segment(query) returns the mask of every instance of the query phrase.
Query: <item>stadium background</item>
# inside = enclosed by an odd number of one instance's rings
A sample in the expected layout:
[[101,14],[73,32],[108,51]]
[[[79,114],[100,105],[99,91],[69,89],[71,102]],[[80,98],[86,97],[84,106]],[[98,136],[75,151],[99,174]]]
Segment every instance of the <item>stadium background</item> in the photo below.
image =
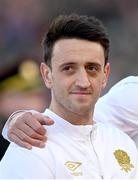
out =
[[107,27],[110,39],[111,39],[110,59],[111,67],[111,74],[108,85],[104,93],[114,84],[121,79],[130,75],[138,75],[138,8],[138,0],[129,1],[131,0],[25,0],[27,1],[19,0],[0,0],[0,132],[8,116],[14,111],[18,109],[28,109],[33,108],[37,110],[43,111],[45,107],[45,102],[49,102],[49,91],[44,88],[39,72],[38,66],[42,59],[41,41],[44,33],[52,19],[60,14],[67,14],[72,12],[81,14],[94,15],[102,20]]

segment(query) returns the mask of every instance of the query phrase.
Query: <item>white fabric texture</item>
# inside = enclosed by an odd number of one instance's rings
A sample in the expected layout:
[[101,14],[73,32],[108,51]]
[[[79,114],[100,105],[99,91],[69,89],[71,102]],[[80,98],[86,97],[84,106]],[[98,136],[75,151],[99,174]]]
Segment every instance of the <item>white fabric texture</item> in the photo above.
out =
[[112,124],[119,128],[130,136],[135,142],[138,148],[138,76],[130,76],[122,80],[112,87],[108,93],[99,99],[96,105],[94,113],[94,117],[95,121],[100,122],[106,123],[107,122]]
[[[46,147],[42,149],[34,147],[30,150],[25,149],[18,146],[13,143],[11,143],[5,155],[0,164],[0,178],[33,179],[39,179],[43,178],[48,179],[103,179],[101,178],[110,179],[121,179],[138,178],[136,174],[138,171],[138,153],[136,147],[134,143],[128,136],[118,129],[110,125],[99,123],[92,125],[79,126],[73,125],[63,119],[48,109],[43,113],[55,121],[54,125],[46,127],[47,129],[48,139]],[[119,151],[123,154],[119,155],[116,157],[114,153]]]

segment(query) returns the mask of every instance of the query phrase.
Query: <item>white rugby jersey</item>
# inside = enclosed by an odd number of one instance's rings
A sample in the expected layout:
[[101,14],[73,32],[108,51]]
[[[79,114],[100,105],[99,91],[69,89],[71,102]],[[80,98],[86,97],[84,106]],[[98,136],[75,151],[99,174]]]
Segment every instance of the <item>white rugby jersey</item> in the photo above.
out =
[[112,87],[107,94],[100,98],[96,104],[96,105],[94,113],[94,117],[95,121],[104,123],[107,122],[112,124],[119,128],[130,136],[135,142],[138,148],[138,76],[130,76],[122,80]]
[[138,168],[138,153],[135,145],[133,141],[125,134],[121,131],[111,125],[104,124],[100,123],[93,125],[81,125],[79,126],[73,125],[63,119],[48,109],[43,113],[51,118],[55,121],[54,125],[45,127],[47,128],[48,140],[45,148],[42,149],[34,147],[30,150],[25,149],[18,146],[13,143],[11,143],[5,155],[0,164],[0,178],[33,179],[37,178],[38,179],[101,179],[122,179],[137,178]]

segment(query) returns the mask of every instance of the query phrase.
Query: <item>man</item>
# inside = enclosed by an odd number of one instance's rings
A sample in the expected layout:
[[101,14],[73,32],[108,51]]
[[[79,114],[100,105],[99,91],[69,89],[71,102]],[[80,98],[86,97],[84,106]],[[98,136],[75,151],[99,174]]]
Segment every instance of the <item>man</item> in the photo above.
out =
[[[137,146],[138,148],[138,76],[130,76],[123,79],[111,88],[107,94],[100,98],[99,99],[96,104],[94,112],[94,118],[96,122],[101,122],[105,123],[108,122],[116,126],[122,130],[126,133],[133,139]],[[44,116],[40,113],[32,110],[30,111],[18,111],[13,114],[15,115],[10,117],[7,123],[7,125],[3,131],[3,134],[7,140],[7,134],[8,132],[9,139],[26,148],[31,149],[33,145],[34,146],[43,147],[45,144],[46,139],[45,134],[46,133],[45,129],[42,125],[49,125],[53,124],[53,121],[47,117]]]
[[45,63],[42,63],[40,67],[41,73],[46,86],[51,89],[51,102],[49,108],[43,113],[55,121],[54,125],[47,127],[48,138],[47,147],[42,149],[33,147],[31,151],[11,143],[0,165],[0,177],[5,178],[43,178],[47,179],[74,178],[89,178],[93,179],[100,178],[107,178],[111,179],[116,178],[137,178],[138,166],[137,157],[138,159],[138,153],[135,145],[131,139],[125,134],[111,125],[105,125],[101,123],[95,123],[93,119],[93,115],[95,104],[100,95],[101,91],[106,85],[110,69],[110,66],[108,62],[109,42],[105,29],[101,22],[92,17],[73,15],[67,16],[59,16],[51,25],[48,32],[45,36],[43,44],[44,44],[44,55]]

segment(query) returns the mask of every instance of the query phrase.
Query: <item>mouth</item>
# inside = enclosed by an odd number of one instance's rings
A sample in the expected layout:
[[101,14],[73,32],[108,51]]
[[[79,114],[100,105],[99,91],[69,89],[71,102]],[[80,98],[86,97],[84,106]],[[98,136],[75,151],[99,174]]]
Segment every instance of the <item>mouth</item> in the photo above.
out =
[[91,95],[91,93],[90,92],[82,91],[79,91],[75,92],[71,92],[71,94],[80,95]]

